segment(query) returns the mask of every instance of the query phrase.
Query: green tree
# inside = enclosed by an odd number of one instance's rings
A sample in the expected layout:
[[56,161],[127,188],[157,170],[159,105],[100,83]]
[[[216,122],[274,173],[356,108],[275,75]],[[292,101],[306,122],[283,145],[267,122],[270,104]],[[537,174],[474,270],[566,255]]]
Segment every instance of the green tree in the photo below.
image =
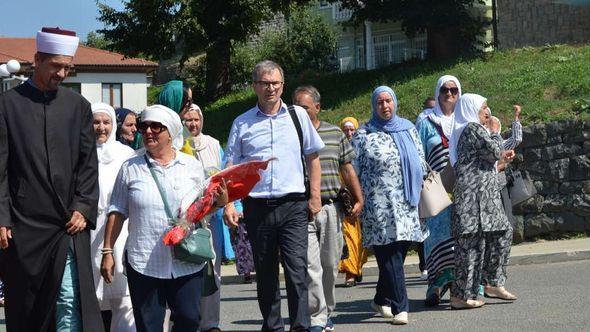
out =
[[336,65],[334,58],[337,45],[337,34],[327,22],[318,14],[313,12],[310,6],[293,11],[284,28],[278,31],[269,31],[263,34],[257,46],[262,58],[274,60],[279,63],[288,74],[295,75],[300,74],[305,71],[326,72],[333,70]]
[[118,11],[97,1],[99,8],[99,20],[106,25],[105,29],[99,30],[111,43],[113,48],[129,56],[133,56],[142,53],[158,60],[168,58],[176,54],[181,54],[181,64],[191,56],[204,51],[206,55],[206,98],[211,101],[230,90],[230,65],[232,42],[244,42],[249,36],[259,31],[261,23],[272,17],[273,13],[281,12],[289,13],[291,6],[307,4],[311,0],[125,0],[123,11]]
[[92,47],[105,50],[110,50],[109,44],[108,42],[102,34],[92,31],[87,34],[86,40],[87,41],[83,44],[90,47]]
[[[364,20],[380,22],[400,21],[407,36],[412,37],[419,33],[427,32],[427,53],[430,58],[441,58],[454,56],[463,53],[470,53],[476,51],[479,43],[478,36],[482,36],[484,23],[480,17],[474,15],[476,11],[473,6],[477,3],[484,4],[482,0],[382,0],[378,1],[364,0],[340,0],[343,8],[353,9],[353,15],[349,23],[356,25],[362,24]],[[339,0],[328,0],[333,3]]]

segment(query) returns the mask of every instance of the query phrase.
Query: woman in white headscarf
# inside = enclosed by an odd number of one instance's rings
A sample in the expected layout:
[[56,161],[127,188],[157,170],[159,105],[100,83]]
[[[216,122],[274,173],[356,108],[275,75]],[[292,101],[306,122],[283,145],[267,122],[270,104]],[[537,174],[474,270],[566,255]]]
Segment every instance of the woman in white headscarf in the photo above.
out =
[[502,253],[511,242],[510,225],[503,210],[496,173],[496,163],[503,158],[502,139],[499,133],[499,124],[491,120],[486,98],[475,94],[464,94],[459,100],[455,108],[455,121],[450,143],[450,160],[455,169],[456,177],[454,192],[455,205],[452,221],[452,233],[455,239],[455,279],[451,288],[451,307],[455,309],[468,309],[480,307],[485,303],[477,299],[480,284],[485,284],[486,296],[512,300],[517,298],[505,290],[506,272]]
[[[132,307],[126,278],[123,274],[123,267],[122,260],[125,242],[127,235],[127,227],[123,228],[119,239],[113,248],[113,254],[117,259],[115,270],[117,278],[113,284],[105,284],[101,278],[100,265],[102,258],[101,248],[103,247],[104,234],[107,218],[107,211],[112,191],[116,177],[123,162],[135,155],[134,150],[116,140],[117,123],[114,109],[110,105],[103,103],[95,103],[91,105],[93,116],[93,126],[96,136],[99,171],[98,179],[100,192],[98,204],[98,214],[96,224],[96,229],[91,231],[91,251],[93,267],[93,274],[97,297],[102,311],[111,311],[110,331],[135,331],[135,326]],[[108,319],[105,323],[105,329],[109,330]]]
[[[461,96],[461,84],[455,76],[446,75],[439,78],[435,89],[435,107],[424,111],[419,118],[416,125],[425,153],[426,160],[433,170],[440,172],[446,167],[449,161],[449,142],[452,132],[454,117],[454,109],[457,101]],[[451,205],[436,216],[424,220],[429,232],[428,237],[424,240],[423,245],[425,260],[425,266],[420,268],[423,272],[427,271],[428,281],[428,286],[425,303],[428,307],[439,304],[442,297],[450,287],[454,278],[454,254],[453,249],[454,241],[451,235]]]
[[[182,125],[178,114],[163,105],[153,105],[145,109],[142,114],[142,122],[137,126],[142,135],[146,153],[130,159],[121,166],[112,195],[107,228],[105,234],[101,272],[107,283],[113,282],[113,272],[116,258],[112,254],[112,245],[117,240],[125,219],[129,217],[129,234],[126,244],[126,270],[137,330],[142,331],[161,331],[167,305],[174,314],[174,329],[180,331],[198,331],[200,320],[200,300],[203,284],[203,268],[205,264],[194,264],[176,259],[173,255],[173,250],[163,243],[163,236],[171,229],[171,222],[184,217],[190,204],[202,194],[205,184],[203,167],[195,158],[180,152],[173,146],[173,141],[182,140]],[[228,201],[226,185],[222,184],[215,193],[216,206],[224,206]]]

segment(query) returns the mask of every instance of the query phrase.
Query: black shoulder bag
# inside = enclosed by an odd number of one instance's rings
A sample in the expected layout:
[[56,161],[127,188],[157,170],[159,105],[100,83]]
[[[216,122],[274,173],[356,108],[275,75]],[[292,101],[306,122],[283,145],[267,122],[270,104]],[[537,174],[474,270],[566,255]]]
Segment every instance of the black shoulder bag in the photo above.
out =
[[307,172],[305,159],[303,149],[303,135],[301,125],[297,116],[294,105],[288,106],[288,111],[291,117],[296,129],[298,135],[300,146],[300,154],[303,171],[304,177],[305,193],[307,199],[310,195],[310,188],[309,177]]

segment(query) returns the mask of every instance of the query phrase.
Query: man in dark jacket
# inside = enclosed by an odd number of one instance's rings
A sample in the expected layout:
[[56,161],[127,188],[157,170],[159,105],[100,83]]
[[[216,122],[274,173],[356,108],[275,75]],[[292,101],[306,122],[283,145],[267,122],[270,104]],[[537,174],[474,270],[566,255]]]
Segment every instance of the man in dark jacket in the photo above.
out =
[[0,96],[0,248],[0,273],[6,285],[6,320],[8,331],[53,331],[58,330],[103,331],[102,323],[93,283],[90,254],[90,229],[94,227],[97,211],[98,191],[97,176],[98,171],[95,139],[92,127],[93,119],[89,102],[78,94],[59,85],[67,76],[73,65],[73,59],[79,40],[72,31],[44,28],[37,35],[37,49],[34,74],[30,80]]

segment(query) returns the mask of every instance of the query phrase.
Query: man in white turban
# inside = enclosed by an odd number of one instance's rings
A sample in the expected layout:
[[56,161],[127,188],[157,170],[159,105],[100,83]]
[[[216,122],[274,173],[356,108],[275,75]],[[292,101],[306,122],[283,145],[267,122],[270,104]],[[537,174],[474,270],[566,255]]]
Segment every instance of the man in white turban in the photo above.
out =
[[37,51],[34,57],[34,74],[29,80],[0,96],[0,248],[0,274],[6,285],[6,322],[8,331],[104,331],[93,282],[90,254],[90,230],[95,228],[97,213],[98,191],[97,179],[98,173],[96,143],[92,124],[93,120],[90,103],[76,92],[58,85],[69,75],[79,41],[74,32],[55,28],[44,28],[37,33]]

